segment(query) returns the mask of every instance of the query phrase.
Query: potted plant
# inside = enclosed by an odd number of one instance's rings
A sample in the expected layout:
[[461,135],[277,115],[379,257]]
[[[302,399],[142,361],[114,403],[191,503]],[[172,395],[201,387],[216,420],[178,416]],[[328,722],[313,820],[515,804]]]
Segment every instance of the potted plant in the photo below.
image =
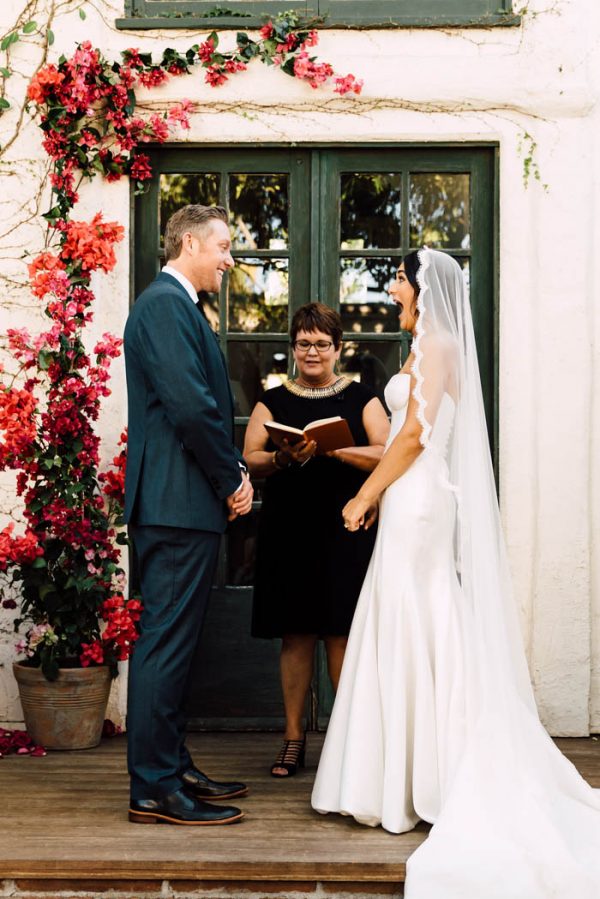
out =
[[11,371],[0,374],[0,468],[17,470],[17,492],[24,504],[25,532],[16,536],[12,522],[0,532],[0,569],[6,582],[2,602],[4,609],[17,609],[15,629],[23,635],[16,646],[24,658],[14,665],[28,731],[36,742],[51,748],[83,748],[99,743],[111,678],[117,673],[117,663],[129,656],[141,608],[139,599],[126,597],[125,573],[119,562],[126,536],[118,530],[125,465],[125,434],[111,470],[99,475],[99,438],[94,429],[102,397],[111,393],[108,386],[110,361],[120,354],[121,340],[106,333],[89,354],[84,342],[84,328],[92,319],[91,275],[96,270],[110,271],[115,264],[114,244],[123,238],[123,228],[96,215],[90,223],[64,220],[58,224],[56,249],[43,252],[29,264],[32,294],[42,301],[51,327],[35,337],[24,328],[7,330],[7,349],[13,363]]

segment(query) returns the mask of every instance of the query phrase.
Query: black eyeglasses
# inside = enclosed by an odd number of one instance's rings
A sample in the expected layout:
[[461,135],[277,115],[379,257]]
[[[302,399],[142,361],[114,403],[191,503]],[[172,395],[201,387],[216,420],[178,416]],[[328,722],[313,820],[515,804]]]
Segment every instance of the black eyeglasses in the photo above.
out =
[[331,341],[319,340],[313,343],[307,340],[297,340],[292,343],[292,347],[297,351],[303,353],[307,353],[311,348],[315,348],[319,354],[328,352],[333,346],[333,342]]

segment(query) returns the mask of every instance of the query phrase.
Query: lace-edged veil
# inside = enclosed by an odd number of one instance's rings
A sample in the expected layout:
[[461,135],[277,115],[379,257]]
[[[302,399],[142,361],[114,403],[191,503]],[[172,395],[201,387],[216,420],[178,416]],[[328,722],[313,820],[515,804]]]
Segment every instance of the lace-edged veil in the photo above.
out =
[[417,322],[413,350],[414,396],[417,402],[417,415],[422,426],[421,443],[430,446],[432,428],[444,394],[448,394],[456,404],[455,420],[447,451],[450,485],[456,495],[457,507],[455,545],[455,562],[465,598],[471,607],[476,634],[475,647],[481,658],[473,660],[481,690],[477,702],[493,701],[497,705],[502,694],[515,692],[533,710],[535,706],[526,663],[516,607],[514,603],[502,532],[483,401],[471,310],[464,275],[458,263],[448,254],[426,248],[419,251]]

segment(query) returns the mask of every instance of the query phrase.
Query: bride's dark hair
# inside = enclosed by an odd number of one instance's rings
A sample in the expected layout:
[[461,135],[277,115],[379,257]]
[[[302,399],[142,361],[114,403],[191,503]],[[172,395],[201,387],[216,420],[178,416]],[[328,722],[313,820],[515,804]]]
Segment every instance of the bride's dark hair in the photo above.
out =
[[417,276],[421,263],[418,255],[418,251],[413,251],[405,256],[402,261],[403,261],[406,277],[418,296],[420,292],[420,287],[417,280]]

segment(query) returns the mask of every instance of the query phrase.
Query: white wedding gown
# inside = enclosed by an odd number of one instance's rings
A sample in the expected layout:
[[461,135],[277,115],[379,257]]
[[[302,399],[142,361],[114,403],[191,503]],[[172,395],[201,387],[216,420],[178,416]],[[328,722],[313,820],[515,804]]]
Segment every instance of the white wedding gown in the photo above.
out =
[[[600,791],[591,790],[551,741],[529,705],[500,690],[493,704],[480,702],[475,625],[455,570],[453,543],[457,499],[450,483],[444,453],[454,425],[455,402],[445,393],[435,420],[428,445],[403,476],[389,486],[382,497],[377,540],[353,621],[339,687],[313,791],[312,804],[317,811],[349,814],[361,823],[398,833],[411,830],[420,819],[435,824],[429,837],[408,862],[406,899],[600,899]],[[390,443],[404,424],[411,383],[410,375],[399,372],[386,387],[386,401],[392,412]]]

